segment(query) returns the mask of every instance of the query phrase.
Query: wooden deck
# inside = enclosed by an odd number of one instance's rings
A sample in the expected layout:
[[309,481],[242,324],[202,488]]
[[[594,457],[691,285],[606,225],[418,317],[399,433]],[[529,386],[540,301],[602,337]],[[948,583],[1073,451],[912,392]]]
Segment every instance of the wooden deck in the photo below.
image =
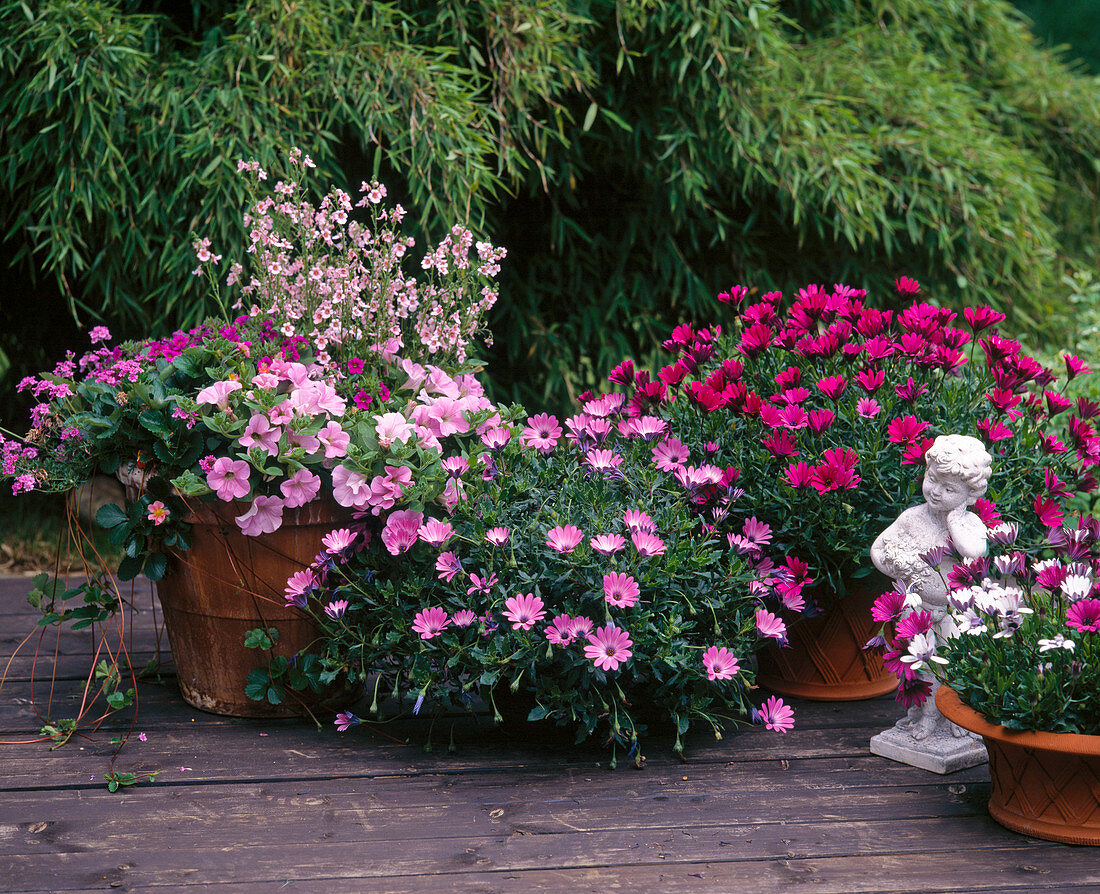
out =
[[[378,892],[613,891],[668,892],[969,892],[1100,891],[1100,852],[1093,848],[1056,845],[1009,833],[987,817],[988,774],[984,766],[943,778],[870,755],[867,740],[900,714],[891,698],[848,704],[798,704],[798,727],[785,737],[750,728],[717,741],[703,731],[688,738],[685,762],[675,758],[669,737],[651,737],[646,768],[607,769],[609,753],[594,745],[575,747],[536,730],[508,733],[481,717],[436,722],[432,750],[426,752],[427,720],[358,727],[345,735],[301,721],[253,722],[206,715],[187,706],[175,691],[170,662],[162,684],[142,684],[136,724],[111,722],[51,752],[46,744],[6,744],[0,751],[0,891],[167,890]],[[30,697],[44,710],[49,698],[48,671],[57,650],[54,715],[74,716],[90,640],[88,634],[47,635],[33,688],[30,642],[10,664],[0,696],[0,736],[7,742],[34,739],[41,725]],[[0,578],[0,667],[34,624],[36,616],[23,600],[28,579]],[[111,740],[131,732],[114,761],[114,771],[159,772],[158,778],[110,793],[103,782],[116,749]],[[142,662],[155,651],[151,612],[144,612],[131,647]]]

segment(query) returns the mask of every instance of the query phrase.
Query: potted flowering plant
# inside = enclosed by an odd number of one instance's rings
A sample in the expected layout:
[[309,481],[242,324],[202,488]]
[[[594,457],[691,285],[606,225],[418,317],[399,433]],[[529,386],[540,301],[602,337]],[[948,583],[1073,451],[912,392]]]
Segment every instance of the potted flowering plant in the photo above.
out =
[[[770,535],[766,524],[749,525],[739,546],[718,532],[712,521],[741,498],[734,470],[713,469],[702,462],[690,475],[667,467],[661,446],[671,435],[666,422],[654,416],[626,417],[621,394],[588,400],[582,413],[564,421],[540,413],[514,425],[515,409],[463,453],[449,453],[441,463],[451,477],[441,508],[429,505],[377,512],[362,524],[332,534],[314,565],[288,583],[287,597],[309,607],[326,633],[324,672],[375,681],[373,711],[379,711],[379,690],[416,693],[415,713],[426,698],[465,704],[477,693],[497,710],[510,692],[527,695],[527,719],[576,725],[578,741],[597,731],[640,763],[639,735],[654,718],[676,732],[676,750],[692,720],[703,720],[718,734],[726,720],[746,714],[780,732],[792,725],[790,709],[775,697],[754,708],[751,654],[760,638],[784,639],[785,623],[773,612],[779,602],[797,608],[806,583],[805,566],[792,557],[779,565],[762,554]],[[359,719],[343,713],[336,722],[345,729]]]
[[945,575],[942,551],[926,557],[931,573],[939,574],[947,587],[950,615],[959,632],[951,638],[937,638],[930,613],[913,607],[902,590],[885,592],[875,603],[876,616],[890,623],[883,632],[888,644],[885,661],[899,679],[899,702],[918,707],[932,694],[933,678],[939,682],[935,705],[954,723],[983,737],[989,754],[992,787],[989,807],[992,817],[1009,828],[1043,838],[1079,844],[1100,844],[1100,653],[1100,520],[1090,516],[1066,517],[1056,502],[1066,494],[1053,473],[1034,505],[1045,535],[1029,542],[1022,536],[1027,524],[1003,521],[990,528],[991,553],[979,559],[957,560]]
[[[743,285],[717,296],[721,306],[737,311],[733,319],[702,328],[679,325],[663,345],[671,360],[653,376],[626,360],[608,377],[625,388],[630,413],[658,413],[676,429],[679,439],[666,447],[670,462],[683,462],[688,452],[703,452],[713,463],[739,468],[754,516],[770,526],[776,548],[805,558],[818,585],[810,594],[813,606],[792,630],[792,649],[762,656],[761,681],[777,691],[812,698],[859,698],[888,692],[894,684],[877,657],[860,650],[873,628],[868,607],[882,587],[867,558],[875,536],[917,498],[917,468],[936,434],[965,431],[979,433],[997,460],[989,497],[975,507],[980,514],[994,501],[1015,515],[1041,483],[1048,467],[1069,489],[1092,490],[1096,480],[1085,468],[1100,458],[1100,443],[1091,421],[1099,409],[1087,399],[1074,403],[1055,386],[1056,376],[996,331],[1004,315],[987,308],[968,309],[961,315],[918,299],[919,285],[904,277],[896,285],[907,305],[897,312],[868,307],[865,292],[840,285],[830,289],[809,285],[788,302],[776,291],[753,301]],[[835,633],[848,649],[833,657],[821,637]],[[1065,357],[1066,381],[1087,369],[1077,357]],[[737,525],[744,518],[734,510],[720,523]]]
[[[125,553],[116,576],[126,582],[141,573],[157,582],[184,696],[195,706],[224,713],[254,713],[254,703],[244,697],[244,671],[236,666],[226,670],[206,658],[219,642],[239,645],[245,630],[262,625],[283,662],[315,638],[316,630],[300,612],[286,612],[281,595],[285,579],[314,556],[324,533],[343,521],[388,468],[404,470],[386,486],[392,502],[425,498],[443,487],[437,439],[465,416],[489,407],[467,352],[497,294],[491,283],[504,253],[457,226],[421,260],[422,280],[405,274],[403,263],[414,243],[399,233],[404,209],[384,206],[384,187],[363,183],[357,207],[367,210],[368,224],[356,223],[352,198],[337,188],[314,206],[300,182],[280,182],[246,214],[253,269],[230,268],[226,285],[240,287],[237,316],[159,339],[109,346],[105,326],[91,330],[96,349],[82,358],[68,357],[50,373],[21,383],[39,399],[26,438],[3,442],[3,473],[14,479],[14,490],[66,490],[95,471],[119,474],[128,485],[127,506],[104,506],[96,517]],[[54,582],[39,600],[52,620],[100,621],[122,604],[108,577],[97,576],[68,591]],[[200,264],[217,290],[218,255],[201,239],[195,245]],[[239,167],[258,186],[268,175],[253,162]],[[289,161],[303,176],[313,162],[296,149]],[[57,604],[82,594],[84,606],[59,612]],[[193,650],[185,645],[184,627],[198,640]],[[414,357],[435,361],[425,368],[414,363]]]

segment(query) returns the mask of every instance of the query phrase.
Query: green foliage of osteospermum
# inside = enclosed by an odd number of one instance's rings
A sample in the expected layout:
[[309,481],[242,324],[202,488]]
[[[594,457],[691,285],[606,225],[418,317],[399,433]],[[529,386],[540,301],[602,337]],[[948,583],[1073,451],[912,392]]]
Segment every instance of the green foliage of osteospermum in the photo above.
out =
[[641,359],[668,323],[699,316],[711,294],[735,280],[782,288],[836,278],[881,292],[897,274],[910,274],[960,304],[988,304],[1012,312],[1015,327],[1049,331],[1066,294],[1061,276],[1093,265],[1100,114],[1094,82],[1036,43],[1024,19],[1005,0],[808,0],[696,3],[668,0],[468,0],[452,3],[307,0],[293,4],[197,2],[191,15],[163,16],[168,5],[50,0],[32,7],[3,0],[0,48],[0,133],[11,150],[0,164],[9,252],[59,284],[76,310],[101,312],[119,331],[128,320],[132,335],[197,320],[208,312],[190,278],[192,237],[238,246],[242,194],[232,168],[237,157],[256,158],[269,169],[288,146],[299,145],[318,161],[321,177],[347,187],[379,174],[399,198],[407,194],[433,239],[456,220],[472,218],[510,252],[495,322],[497,394],[560,405],[626,354]]

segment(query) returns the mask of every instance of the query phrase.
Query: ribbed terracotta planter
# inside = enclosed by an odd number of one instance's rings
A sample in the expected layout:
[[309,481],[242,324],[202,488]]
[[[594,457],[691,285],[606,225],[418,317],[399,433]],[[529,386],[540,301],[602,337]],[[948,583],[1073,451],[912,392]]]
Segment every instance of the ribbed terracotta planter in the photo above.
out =
[[991,781],[991,795],[988,807],[991,817],[1006,828],[1043,839],[1072,844],[1100,845],[1100,736],[1008,730],[998,724],[991,724],[979,713],[963,703],[958,694],[947,686],[941,686],[936,693],[936,704],[942,714],[955,724],[982,736],[988,752]]
[[[288,576],[307,567],[321,549],[321,540],[329,531],[351,520],[346,510],[331,501],[318,500],[298,509],[286,510],[282,526],[276,532],[255,537],[243,536],[233,518],[248,511],[248,503],[196,503],[186,521],[191,525],[192,549],[170,556],[168,572],[157,586],[182,697],[196,708],[217,714],[258,718],[287,717],[305,713],[304,705],[293,699],[279,706],[249,699],[245,694],[247,674],[277,655],[289,658],[308,649],[320,633],[307,614],[285,605],[284,590]],[[279,640],[270,652],[244,647],[246,631],[260,627],[278,629]]]
[[886,670],[877,651],[864,651],[863,647],[880,626],[871,618],[870,609],[876,598],[890,587],[890,582],[878,572],[849,586],[843,598],[820,599],[827,606],[822,614],[812,618],[796,616],[788,617],[788,647],[767,646],[759,652],[758,684],[778,694],[820,701],[846,701],[867,699],[883,695],[897,689],[897,678]]

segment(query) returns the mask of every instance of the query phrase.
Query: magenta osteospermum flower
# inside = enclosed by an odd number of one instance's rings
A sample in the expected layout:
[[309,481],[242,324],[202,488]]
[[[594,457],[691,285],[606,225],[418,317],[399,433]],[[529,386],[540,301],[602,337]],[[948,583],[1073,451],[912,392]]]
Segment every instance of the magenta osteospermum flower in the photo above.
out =
[[664,554],[666,550],[666,545],[662,540],[653,534],[646,531],[638,531],[631,534],[631,539],[638,553],[643,556],[659,556]]
[[777,732],[785,733],[794,727],[794,711],[776,696],[770,696],[759,709],[761,720],[767,729]]
[[632,656],[631,647],[633,643],[626,631],[609,623],[603,627],[597,629],[595,633],[587,636],[588,644],[584,648],[586,657],[593,661],[596,667],[606,671],[615,670]]
[[545,617],[544,603],[542,599],[531,593],[511,597],[505,600],[506,609],[503,613],[504,617],[512,622],[513,629],[529,630],[538,621]]
[[623,537],[617,534],[603,534],[592,538],[589,545],[595,551],[606,556],[622,550],[625,546],[626,541]]
[[675,437],[668,437],[652,448],[653,461],[657,468],[663,471],[674,471],[689,460],[689,449]]
[[881,406],[878,401],[872,398],[862,397],[857,400],[856,408],[859,416],[867,419],[874,418],[881,410]]
[[322,540],[322,544],[329,555],[338,555],[350,547],[355,541],[358,535],[353,533],[348,529],[337,529],[326,535]]
[[580,542],[583,537],[583,532],[575,526],[571,525],[557,526],[548,531],[546,545],[559,552],[568,553],[572,552]]
[[556,417],[544,413],[528,418],[528,424],[523,430],[520,437],[522,443],[543,453],[549,453],[557,444],[562,434],[562,430]]
[[893,419],[887,426],[888,438],[892,443],[914,443],[928,427],[928,423],[917,420],[916,416],[909,415]]
[[325,614],[334,619],[339,619],[345,614],[348,607],[348,600],[334,600],[324,607]]
[[472,595],[477,594],[487,596],[491,590],[498,582],[497,574],[491,573],[483,579],[477,574],[471,572],[469,576],[471,584],[467,589],[467,595]]
[[509,529],[506,527],[494,527],[486,531],[485,540],[489,543],[498,546],[504,545],[509,540]]
[[361,719],[349,712],[341,712],[336,715],[334,722],[338,731],[345,732],[350,728],[361,723]]
[[461,562],[453,552],[449,551],[440,554],[436,562],[436,570],[440,579],[449,583],[462,569]]
[[603,576],[603,582],[605,599],[608,604],[621,608],[629,608],[637,603],[640,591],[637,583],[631,575],[613,572]]
[[456,611],[451,619],[453,624],[458,627],[465,627],[469,626],[478,618],[474,611],[467,609]]
[[755,617],[758,633],[762,636],[783,640],[786,636],[786,627],[784,622],[778,617],[765,609],[756,609]]
[[710,681],[732,679],[740,670],[739,661],[726,647],[711,646],[703,654],[702,661]]
[[453,526],[447,522],[442,522],[430,516],[418,530],[417,535],[420,540],[436,547],[442,546],[453,535]]
[[545,636],[550,643],[556,645],[568,645],[576,635],[573,620],[569,615],[564,613],[557,615],[546,629]]
[[1068,608],[1066,625],[1080,632],[1100,633],[1100,599],[1081,599]]
[[450,622],[447,612],[442,607],[434,607],[421,610],[415,617],[412,630],[420,634],[421,638],[427,640],[440,635]]

